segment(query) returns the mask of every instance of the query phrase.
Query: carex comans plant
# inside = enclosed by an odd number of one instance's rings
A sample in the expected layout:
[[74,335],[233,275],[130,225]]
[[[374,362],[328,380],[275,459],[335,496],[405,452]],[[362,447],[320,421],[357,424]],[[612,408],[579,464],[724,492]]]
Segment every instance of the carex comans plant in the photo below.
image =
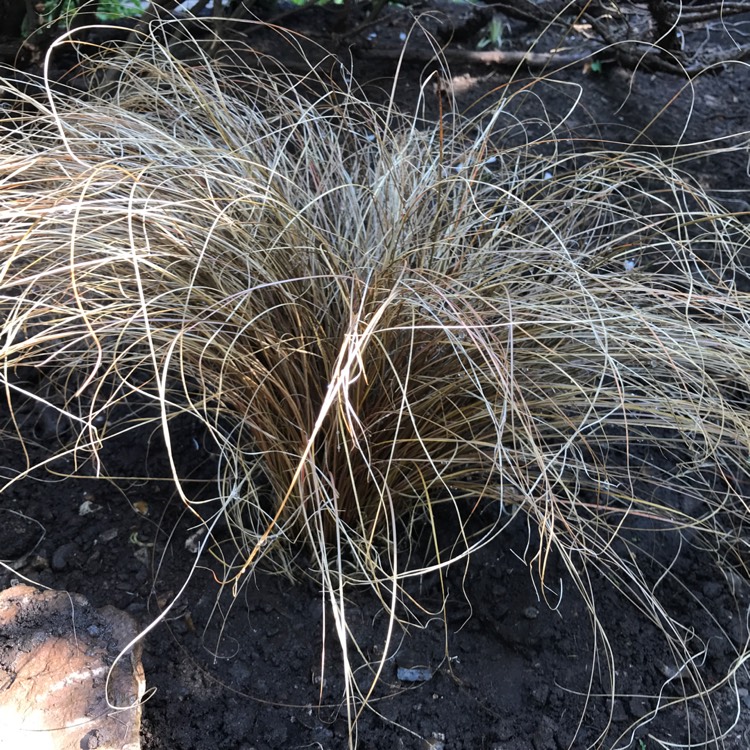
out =
[[[543,578],[549,554],[559,554],[597,619],[588,571],[599,569],[663,630],[707,697],[686,630],[668,614],[629,527],[672,529],[741,567],[746,559],[750,368],[749,281],[744,270],[750,235],[746,221],[719,206],[677,164],[645,149],[562,145],[560,123],[535,113],[536,137],[526,131],[522,103],[534,95],[534,84],[500,90],[490,108],[466,118],[445,98],[446,117],[430,124],[419,115],[433,83],[425,81],[411,116],[367,100],[331,60],[311,64],[302,75],[269,69],[253,50],[188,39],[170,45],[171,21],[145,31],[138,44],[98,55],[69,36],[55,43],[76,45],[89,89],[85,96],[45,80],[0,83],[5,106],[0,126],[0,303],[2,310],[1,376],[6,395],[34,396],[17,374],[40,367],[65,396],[53,405],[77,426],[67,453],[95,463],[107,437],[130,427],[103,420],[119,402],[138,400],[158,406],[154,419],[171,451],[173,418],[188,412],[205,425],[219,455],[215,499],[197,502],[172,462],[180,496],[207,527],[229,529],[238,556],[225,558],[225,583],[236,589],[262,561],[291,574],[299,545],[305,546],[326,592],[342,648],[351,734],[383,671],[384,659],[358,670],[346,618],[347,597],[353,586],[370,586],[391,617],[390,634],[410,601],[401,591],[408,577],[442,570],[498,536],[509,519],[523,512],[539,543],[528,554]],[[410,556],[410,531],[433,525],[432,554]],[[447,541],[436,517],[453,516]]]

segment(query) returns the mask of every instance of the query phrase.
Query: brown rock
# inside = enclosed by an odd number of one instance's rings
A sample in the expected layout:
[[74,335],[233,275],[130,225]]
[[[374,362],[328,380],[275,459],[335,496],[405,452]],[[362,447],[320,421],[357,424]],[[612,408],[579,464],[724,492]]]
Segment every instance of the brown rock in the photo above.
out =
[[137,634],[136,624],[129,615],[112,607],[94,610],[84,597],[59,591],[41,591],[31,586],[19,585],[0,592],[0,750],[31,748],[38,750],[139,750],[140,704],[145,685],[138,644],[112,667],[120,652]]

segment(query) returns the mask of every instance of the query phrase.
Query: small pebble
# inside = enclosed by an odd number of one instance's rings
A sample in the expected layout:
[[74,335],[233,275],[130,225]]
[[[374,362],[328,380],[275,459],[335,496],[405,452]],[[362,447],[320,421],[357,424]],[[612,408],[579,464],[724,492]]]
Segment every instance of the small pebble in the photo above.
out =
[[666,664],[658,664],[658,669],[663,676],[669,680],[673,679],[680,671],[674,665]]
[[56,549],[52,556],[51,563],[51,569],[58,572],[65,569],[77,550],[77,546],[71,542],[62,545]]
[[530,606],[523,610],[523,615],[526,619],[533,620],[537,618],[539,614],[539,610],[536,607]]
[[119,532],[118,528],[112,528],[102,533],[99,537],[98,541],[105,543],[111,541],[117,537]]
[[195,554],[200,550],[202,539],[205,533],[205,528],[201,527],[186,539],[184,545],[185,549],[194,554]]
[[49,561],[44,555],[33,555],[29,561],[29,566],[33,572],[39,572],[44,570],[48,570],[50,566]]
[[100,510],[102,506],[96,504],[90,500],[85,500],[79,507],[78,512],[80,516],[85,516]]
[[413,668],[397,667],[397,679],[404,682],[424,682],[430,680],[434,674],[432,669],[428,667],[411,667]]

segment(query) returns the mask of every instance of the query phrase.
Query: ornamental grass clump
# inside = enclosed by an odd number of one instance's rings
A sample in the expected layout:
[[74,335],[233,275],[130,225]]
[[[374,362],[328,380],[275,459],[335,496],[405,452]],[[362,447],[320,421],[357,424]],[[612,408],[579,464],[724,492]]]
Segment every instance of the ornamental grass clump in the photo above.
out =
[[[2,310],[1,380],[12,403],[21,370],[42,369],[64,396],[54,405],[75,427],[68,453],[95,462],[107,437],[133,425],[104,419],[120,402],[155,404],[155,420],[170,450],[173,419],[188,412],[205,425],[219,456],[215,499],[197,502],[175,468],[174,481],[185,503],[212,530],[224,518],[239,555],[226,561],[225,581],[236,589],[259,562],[292,573],[295,550],[305,544],[328,595],[347,663],[346,601],[351,585],[370,586],[396,621],[405,579],[426,572],[410,563],[409,530],[435,523],[431,568],[441,570],[497,536],[512,516],[525,513],[540,539],[535,561],[541,574],[554,549],[588,598],[588,566],[599,568],[686,650],[624,530],[634,524],[683,530],[685,539],[715,549],[738,566],[746,559],[747,473],[750,438],[750,287],[744,265],[750,242],[749,226],[710,199],[677,165],[648,150],[564,148],[554,121],[538,137],[525,134],[523,114],[530,89],[500,91],[498,101],[478,115],[432,123],[365,100],[354,85],[338,85],[323,61],[302,75],[271,71],[248,49],[210,57],[201,41],[170,47],[168,22],[133,47],[81,62],[91,85],[86,97],[40,79],[36,92],[4,79],[0,92],[6,103],[0,130],[0,299]],[[350,678],[346,697],[352,724],[383,669],[373,664],[369,684]],[[435,518],[452,514],[454,537],[447,541]],[[654,470],[655,454],[675,468],[666,475]],[[433,91],[429,80],[422,87],[417,112]]]

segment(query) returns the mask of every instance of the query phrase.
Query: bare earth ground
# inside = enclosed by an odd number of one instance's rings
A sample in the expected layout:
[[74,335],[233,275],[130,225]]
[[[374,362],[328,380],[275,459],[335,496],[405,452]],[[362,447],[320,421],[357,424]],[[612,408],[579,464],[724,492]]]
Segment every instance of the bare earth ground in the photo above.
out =
[[[170,474],[159,434],[137,429],[105,447],[103,468],[115,481],[60,477],[75,471],[72,462],[64,458],[11,487],[0,499],[0,557],[40,584],[83,594],[97,607],[110,604],[131,613],[145,628],[180,591],[179,600],[163,622],[145,636],[143,662],[150,695],[143,712],[143,750],[273,750],[303,747],[336,750],[347,746],[347,720],[340,707],[342,688],[334,629],[318,584],[258,573],[246,582],[236,600],[217,586],[210,558],[202,561],[181,591],[194,560],[192,522],[164,478]],[[597,747],[642,750],[700,743],[723,733],[723,741],[708,747],[750,748],[750,679],[744,667],[705,700],[675,701],[695,690],[653,624],[603,577],[592,577],[591,587],[608,642],[596,637],[581,597],[556,559],[549,561],[544,592],[529,559],[535,547],[534,534],[519,515],[501,537],[448,574],[446,610],[438,578],[426,576],[413,584],[425,628],[413,626],[397,632],[379,691],[357,725],[360,749],[542,750]],[[567,111],[580,90],[581,106],[567,123],[571,136],[588,140],[598,136],[628,142],[645,129],[645,142],[706,141],[750,128],[748,68],[733,66],[701,78],[690,88],[674,77],[607,67],[598,75],[578,65],[555,77],[576,83],[580,89],[545,86],[545,107],[558,115]],[[675,562],[658,589],[672,616],[686,624],[707,685],[720,681],[748,638],[749,584],[743,577],[674,533],[645,528],[628,530],[658,562]],[[731,210],[749,210],[747,152],[716,159],[707,157],[691,164],[695,177],[722,196]],[[387,623],[381,608],[367,592],[350,592],[349,624],[370,658],[378,655]],[[180,427],[177,454],[197,487],[210,480],[215,462],[199,429],[187,421]],[[508,81],[508,70],[453,65],[458,100],[465,105]],[[39,439],[30,459],[40,461],[64,430],[47,414],[17,406]],[[354,61],[358,78],[386,88],[395,63],[362,53]],[[8,478],[26,464],[17,442],[0,443],[0,472]],[[399,99],[407,108],[424,70],[420,62],[402,69]],[[328,33],[336,18],[325,11],[293,20],[301,30]],[[373,28],[380,40],[396,40],[406,21],[398,16]],[[399,681],[397,668],[425,667],[419,682]],[[427,555],[430,540],[417,538],[414,555]],[[84,501],[100,507],[91,514],[79,514]],[[616,677],[613,700],[608,658],[613,660]],[[256,44],[273,46],[273,38],[259,35]],[[13,575],[1,573],[0,588],[9,585]],[[671,471],[654,456],[655,471]],[[440,519],[444,534],[450,534],[450,520]],[[520,48],[524,29],[516,26]]]

